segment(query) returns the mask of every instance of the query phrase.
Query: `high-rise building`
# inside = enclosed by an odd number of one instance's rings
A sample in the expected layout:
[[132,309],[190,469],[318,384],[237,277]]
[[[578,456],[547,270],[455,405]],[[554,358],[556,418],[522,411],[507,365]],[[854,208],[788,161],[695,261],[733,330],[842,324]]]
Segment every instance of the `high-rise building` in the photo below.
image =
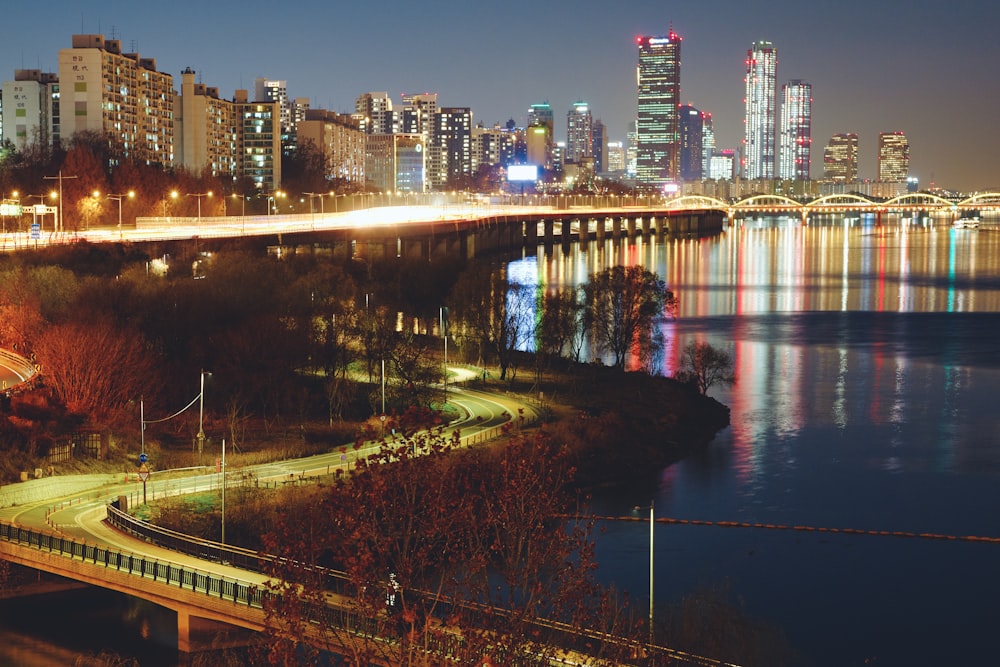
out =
[[852,183],[856,181],[858,176],[858,135],[854,133],[838,133],[831,138],[824,150],[824,179],[842,183]]
[[533,104],[529,107],[526,130],[527,154],[527,162],[545,169],[553,169],[552,152],[554,144],[554,115],[549,102]]
[[896,183],[905,182],[909,174],[909,145],[905,134],[899,130],[892,132],[883,132],[879,134],[878,167],[879,181],[889,183]]
[[375,189],[387,192],[391,191],[413,193],[425,192],[425,159],[426,153],[423,134],[383,133],[366,136],[365,176],[368,184]]
[[715,180],[732,180],[735,174],[736,162],[735,151],[732,149],[724,149],[720,150],[716,150],[711,157],[708,178]]
[[280,113],[280,131],[284,141],[294,132],[292,106],[287,91],[287,82],[283,80],[277,80],[258,77],[255,81],[255,101],[262,102],[275,102],[279,105]]
[[782,86],[780,157],[779,177],[783,179],[805,181],[810,180],[811,156],[811,136],[812,84],[799,80],[792,80]]
[[234,100],[237,107],[237,173],[250,179],[259,190],[267,194],[278,189],[281,183],[281,161],[282,153],[280,107],[278,102],[258,101],[248,101],[248,91],[240,89],[236,91]]
[[78,132],[88,131],[112,137],[124,156],[147,163],[171,167],[174,162],[174,101],[173,76],[157,71],[155,59],[141,57],[136,53],[122,53],[120,40],[108,39],[98,33],[72,36],[72,47],[59,50],[59,64],[61,137],[66,140]]
[[680,143],[678,110],[680,90],[681,38],[671,30],[667,37],[639,36],[636,41],[639,50],[637,72],[638,91],[636,133],[636,178],[643,184],[660,186],[677,179],[679,172]]
[[567,114],[567,130],[566,151],[564,157],[566,162],[579,162],[586,158],[592,157],[592,133],[593,129],[592,116],[588,103],[577,100]]
[[50,148],[59,144],[60,135],[59,106],[60,93],[58,76],[54,73],[46,73],[39,70],[15,70],[14,80],[4,82],[2,88],[2,138],[22,150],[30,144],[38,144]]
[[771,179],[775,178],[776,82],[777,50],[770,41],[759,41],[753,43],[747,54],[745,84],[745,132],[742,170],[744,178],[751,180],[762,179]]
[[515,132],[499,126],[488,128],[480,126],[472,129],[471,140],[471,173],[475,174],[480,168],[487,166],[502,165],[506,166],[514,162],[515,145],[517,136]]
[[443,159],[440,144],[435,138],[435,119],[438,109],[436,92],[402,96],[403,107],[400,114],[397,131],[406,134],[420,134],[424,136],[425,158],[425,187],[430,190],[444,185],[447,179],[444,169]]
[[626,156],[625,147],[621,141],[609,141],[607,144],[607,173],[616,174],[621,174],[625,172]]
[[358,97],[355,103],[355,114],[363,131],[368,134],[390,134],[396,130],[393,123],[394,117],[391,99],[386,92],[368,92]]
[[366,137],[353,116],[320,109],[311,109],[306,112],[303,120],[297,124],[297,137],[300,145],[312,144],[323,157],[324,167],[324,175],[329,179],[334,179],[363,185],[365,183]]
[[626,163],[626,175],[631,178],[636,177],[637,172],[638,152],[637,125],[637,121],[630,121],[626,133],[625,157]]
[[682,181],[689,182],[701,181],[703,175],[702,166],[704,158],[703,147],[704,128],[703,115],[699,110],[690,105],[683,105],[678,109],[679,119],[680,147],[679,162],[679,176]]
[[594,157],[594,174],[600,174],[605,172],[607,163],[607,136],[606,127],[600,119],[593,123],[591,155]]
[[702,142],[703,157],[702,166],[702,171],[703,177],[709,177],[711,159],[715,149],[715,139],[713,122],[711,113],[707,112],[702,112],[703,135]]
[[432,141],[436,149],[431,151],[431,155],[438,154],[440,162],[440,168],[431,184],[436,188],[444,187],[472,174],[472,150],[471,145],[472,113],[469,107],[440,107],[434,115]]
[[175,162],[197,175],[207,170],[214,176],[227,175],[232,178],[238,174],[237,154],[239,117],[237,105],[233,101],[220,98],[218,89],[195,81],[196,72],[187,67],[181,74],[182,79],[181,94],[176,98],[174,118],[176,145]]

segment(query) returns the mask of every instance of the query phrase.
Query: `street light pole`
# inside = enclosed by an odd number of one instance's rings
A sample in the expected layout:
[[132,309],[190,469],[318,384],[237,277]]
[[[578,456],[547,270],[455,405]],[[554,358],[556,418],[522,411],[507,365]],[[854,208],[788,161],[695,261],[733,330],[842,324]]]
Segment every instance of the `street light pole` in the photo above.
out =
[[42,179],[49,180],[54,180],[58,179],[59,183],[59,197],[58,220],[58,231],[64,231],[63,216],[64,203],[63,196],[63,179],[74,179],[79,177],[75,175],[69,176],[64,176],[61,169],[60,170],[57,176],[46,176]]
[[213,197],[213,191],[209,191],[205,193],[188,193],[187,196],[192,196],[197,198],[198,205],[197,212],[197,218],[200,224],[201,212],[201,197]]
[[118,222],[119,240],[122,240],[123,236],[122,213],[122,200],[125,198],[134,198],[135,194],[131,189],[128,193],[120,194],[111,194],[107,195],[107,198],[118,202]]
[[197,440],[199,459],[199,467],[201,464],[201,459],[205,438],[205,434],[203,428],[204,400],[204,388],[205,376],[211,374],[203,370],[202,370],[200,374],[199,412],[199,430],[197,436]]

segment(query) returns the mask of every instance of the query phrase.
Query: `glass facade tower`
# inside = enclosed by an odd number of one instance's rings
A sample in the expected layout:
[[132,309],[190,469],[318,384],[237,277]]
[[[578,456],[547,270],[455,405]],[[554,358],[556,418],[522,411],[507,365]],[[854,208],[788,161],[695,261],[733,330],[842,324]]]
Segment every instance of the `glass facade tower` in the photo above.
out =
[[745,83],[745,134],[743,150],[743,177],[749,180],[775,178],[776,82],[777,50],[770,41],[758,41],[753,44],[747,55]]
[[811,123],[812,85],[800,80],[792,80],[782,86],[781,132],[780,137],[780,166],[779,175],[780,179],[806,181],[810,179],[811,153]]
[[640,36],[636,40],[639,51],[637,74],[638,92],[636,134],[636,177],[642,184],[660,186],[676,180],[679,174],[680,136],[678,107],[680,93],[681,37],[671,31],[667,37]]

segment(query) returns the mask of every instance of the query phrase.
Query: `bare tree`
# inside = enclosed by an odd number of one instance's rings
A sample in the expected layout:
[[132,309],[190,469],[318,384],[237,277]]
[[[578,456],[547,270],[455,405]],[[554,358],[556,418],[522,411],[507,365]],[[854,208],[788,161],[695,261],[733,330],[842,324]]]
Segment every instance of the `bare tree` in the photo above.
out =
[[585,309],[584,320],[595,347],[601,351],[610,352],[614,357],[613,367],[623,369],[631,350],[637,350],[642,355],[649,353],[653,347],[651,343],[659,330],[654,331],[654,324],[661,318],[676,311],[676,298],[657,275],[639,266],[614,266],[592,276],[584,287],[585,299]]
[[701,394],[707,394],[708,389],[715,385],[732,386],[735,382],[734,363],[729,353],[713,346],[706,342],[692,341],[685,346],[681,360],[683,368],[674,375],[678,380],[694,382]]

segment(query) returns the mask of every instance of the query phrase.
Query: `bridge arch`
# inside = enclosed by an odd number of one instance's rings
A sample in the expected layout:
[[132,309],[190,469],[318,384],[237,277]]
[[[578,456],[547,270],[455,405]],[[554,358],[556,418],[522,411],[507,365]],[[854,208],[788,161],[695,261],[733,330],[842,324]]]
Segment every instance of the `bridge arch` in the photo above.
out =
[[953,207],[955,206],[955,202],[931,193],[906,193],[887,200],[883,203],[883,206],[889,208],[897,206],[910,206],[923,205]]
[[874,206],[875,202],[861,195],[855,194],[830,194],[811,201],[804,205],[808,208],[816,208],[824,206],[840,206],[847,205]]
[[726,211],[730,208],[729,204],[717,198],[704,195],[684,195],[668,201],[668,210],[694,209],[698,210],[703,209],[716,209]]
[[1000,206],[1000,192],[987,192],[985,193],[979,193],[958,202],[956,206],[961,207]]
[[736,210],[764,207],[790,207],[799,208],[805,205],[803,203],[782,195],[764,194],[758,194],[736,202],[731,207]]

